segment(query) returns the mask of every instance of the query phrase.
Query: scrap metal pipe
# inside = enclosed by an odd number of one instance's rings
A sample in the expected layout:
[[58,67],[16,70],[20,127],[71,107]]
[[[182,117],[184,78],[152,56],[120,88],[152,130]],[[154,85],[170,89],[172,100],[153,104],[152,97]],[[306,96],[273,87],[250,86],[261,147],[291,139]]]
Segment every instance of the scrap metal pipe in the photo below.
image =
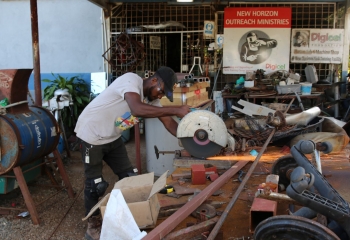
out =
[[40,64],[39,43],[39,38],[38,23],[37,4],[37,0],[30,0],[31,20],[32,39],[33,57],[34,78],[35,98],[35,104],[38,106],[42,106],[42,100],[41,85],[40,68]]
[[272,138],[276,130],[275,127],[271,132],[267,140],[266,141],[263,146],[249,170],[243,179],[240,185],[233,196],[229,203],[222,214],[219,220],[211,232],[207,239],[208,240],[214,240],[216,236],[224,222],[228,214],[238,198],[246,183],[250,177],[257,164]]
[[157,240],[162,239],[171,231],[182,221],[191,213],[197,209],[202,203],[223,185],[233,176],[241,169],[247,164],[247,161],[239,161],[202,191],[173,214],[164,221],[145,236],[142,240]]

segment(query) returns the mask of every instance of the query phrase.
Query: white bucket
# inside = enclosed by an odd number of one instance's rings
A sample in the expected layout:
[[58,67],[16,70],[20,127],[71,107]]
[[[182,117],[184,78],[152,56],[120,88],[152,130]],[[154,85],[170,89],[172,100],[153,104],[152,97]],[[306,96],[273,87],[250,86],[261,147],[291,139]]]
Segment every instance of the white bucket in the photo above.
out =
[[301,85],[301,95],[309,95],[311,94],[312,84],[313,83],[300,83]]

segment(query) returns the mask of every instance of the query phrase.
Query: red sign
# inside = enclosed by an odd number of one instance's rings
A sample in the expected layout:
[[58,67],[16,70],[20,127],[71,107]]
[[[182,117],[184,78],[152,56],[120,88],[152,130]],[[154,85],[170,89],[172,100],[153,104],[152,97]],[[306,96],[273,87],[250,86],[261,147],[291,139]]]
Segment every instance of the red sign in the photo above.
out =
[[224,13],[224,28],[291,28],[291,8],[283,7],[272,7],[250,8],[225,8]]

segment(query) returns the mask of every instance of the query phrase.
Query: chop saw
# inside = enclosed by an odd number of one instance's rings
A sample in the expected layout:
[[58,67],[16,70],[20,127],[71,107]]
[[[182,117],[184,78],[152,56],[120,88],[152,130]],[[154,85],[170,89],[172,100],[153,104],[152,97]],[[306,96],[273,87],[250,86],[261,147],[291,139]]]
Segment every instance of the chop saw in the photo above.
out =
[[[175,158],[186,157],[186,158],[190,157],[200,159],[205,159],[219,154],[223,148],[228,147],[234,151],[235,141],[233,137],[229,133],[223,120],[213,112],[206,110],[196,110],[189,113],[179,122],[177,130],[177,137],[179,140],[179,145],[185,149],[175,151]],[[174,153],[174,151],[159,151],[155,145],[155,151],[158,159],[159,154],[165,154]]]

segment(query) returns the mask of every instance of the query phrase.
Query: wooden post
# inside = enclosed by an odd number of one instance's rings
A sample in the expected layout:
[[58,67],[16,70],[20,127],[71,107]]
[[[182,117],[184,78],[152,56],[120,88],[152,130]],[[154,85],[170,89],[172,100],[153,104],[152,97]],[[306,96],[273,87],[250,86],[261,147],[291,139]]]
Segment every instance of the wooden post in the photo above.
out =
[[12,169],[16,177],[18,184],[20,188],[26,204],[28,210],[30,214],[34,225],[38,225],[39,223],[39,219],[34,202],[31,196],[27,185],[22,171],[20,167],[19,166]]

